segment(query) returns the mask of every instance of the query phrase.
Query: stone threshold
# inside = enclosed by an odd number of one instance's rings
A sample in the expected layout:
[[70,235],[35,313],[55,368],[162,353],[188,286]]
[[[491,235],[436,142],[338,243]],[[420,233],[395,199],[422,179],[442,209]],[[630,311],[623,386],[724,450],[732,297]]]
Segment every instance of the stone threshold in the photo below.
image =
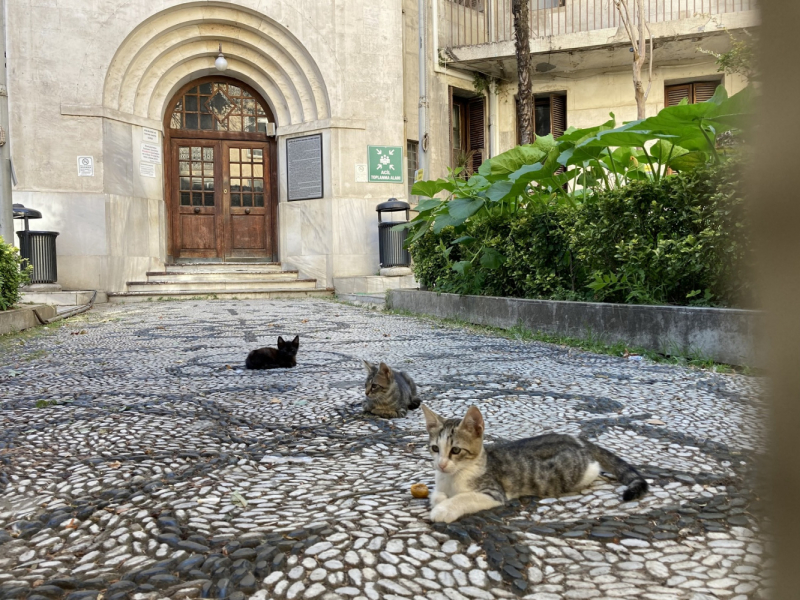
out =
[[505,329],[520,326],[534,332],[584,339],[589,338],[607,343],[621,342],[663,354],[687,356],[726,364],[764,368],[766,362],[761,343],[763,313],[749,310],[696,307],[641,305],[542,300],[481,296],[464,296],[424,291],[390,290],[387,299],[387,307],[443,318],[454,318],[475,324]]
[[0,335],[4,335],[21,331],[38,326],[42,323],[37,317],[37,313],[42,320],[47,320],[56,317],[56,307],[48,305],[37,304],[35,305],[18,305],[13,309],[4,311],[0,311]]

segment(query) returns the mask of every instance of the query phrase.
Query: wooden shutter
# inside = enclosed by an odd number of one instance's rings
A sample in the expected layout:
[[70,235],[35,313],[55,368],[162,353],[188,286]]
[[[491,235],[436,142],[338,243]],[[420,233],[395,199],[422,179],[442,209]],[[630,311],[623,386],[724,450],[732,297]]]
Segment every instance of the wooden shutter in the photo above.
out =
[[566,96],[558,95],[551,95],[550,99],[551,111],[551,132],[554,138],[556,139],[562,136],[567,128],[566,101]]
[[665,86],[665,106],[677,106],[685,97],[691,104],[693,101],[692,84],[679,84],[681,85]]
[[485,106],[484,98],[478,98],[470,101],[468,105],[468,133],[469,139],[468,150],[475,152],[472,159],[472,170],[476,173],[485,157]]
[[708,101],[714,94],[717,87],[722,83],[719,81],[711,81],[709,82],[696,82],[693,84],[694,90],[694,103],[698,103]]

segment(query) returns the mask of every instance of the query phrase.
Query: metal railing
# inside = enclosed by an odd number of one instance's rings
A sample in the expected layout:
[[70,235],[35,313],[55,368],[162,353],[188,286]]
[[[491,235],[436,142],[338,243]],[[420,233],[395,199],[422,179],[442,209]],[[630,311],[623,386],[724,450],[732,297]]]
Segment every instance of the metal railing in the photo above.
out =
[[[439,2],[440,17],[447,47],[467,46],[495,42],[512,41],[514,37],[513,22],[511,8],[512,0],[434,0]],[[613,0],[529,0],[530,28],[530,39],[611,28],[618,28],[621,24]],[[649,23],[673,21],[704,15],[715,15],[756,10],[756,0],[645,0],[645,16]]]

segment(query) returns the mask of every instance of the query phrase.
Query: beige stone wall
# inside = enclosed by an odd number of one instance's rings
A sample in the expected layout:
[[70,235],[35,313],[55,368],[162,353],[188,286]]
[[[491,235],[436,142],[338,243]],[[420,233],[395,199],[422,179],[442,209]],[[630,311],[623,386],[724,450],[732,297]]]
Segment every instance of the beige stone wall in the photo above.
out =
[[[225,74],[248,83],[265,97],[276,117],[278,144],[280,258],[284,265],[329,287],[335,278],[378,273],[376,204],[392,197],[407,198],[407,184],[356,183],[354,166],[367,162],[367,145],[405,145],[418,137],[417,0],[218,0],[200,3],[177,0],[155,0],[144,2],[75,0],[68,5],[42,0],[9,0],[9,78],[12,155],[18,179],[13,200],[43,211],[45,218],[34,227],[62,232],[58,239],[60,282],[68,289],[124,290],[127,281],[142,280],[146,271],[160,268],[169,259],[162,165],[158,165],[155,179],[139,175],[140,149],[144,126],[161,131],[166,106],[181,85],[212,73],[219,42],[230,64]],[[553,55],[560,69],[534,78],[534,92],[567,91],[569,125],[588,126],[605,121],[610,110],[622,121],[636,116],[626,52],[610,53],[602,48],[583,52],[581,56]],[[473,74],[439,64],[438,53],[447,35],[437,2],[431,2],[428,40],[429,121],[431,165],[426,177],[444,177],[450,164],[449,88],[473,92]],[[321,200],[286,202],[285,139],[316,132],[323,133],[325,193]],[[505,75],[498,92],[487,98],[487,144],[497,153],[515,145],[514,71],[499,63]],[[655,113],[663,104],[663,82],[716,74],[712,62],[689,42],[657,66],[647,113]],[[81,154],[95,157],[95,177],[77,177],[76,158]],[[744,86],[740,78],[727,77],[724,82],[731,93]]]
[[[167,258],[166,219],[161,164],[156,179],[140,177],[138,152],[143,126],[161,130],[166,106],[178,88],[193,79],[211,74],[220,41],[230,66],[224,75],[245,80],[265,97],[277,118],[280,180],[285,183],[284,140],[293,135],[322,132],[325,140],[325,198],[288,204],[281,184],[279,213],[280,255],[283,264],[318,279],[321,286],[331,285],[333,277],[375,273],[378,269],[376,204],[391,196],[405,197],[406,185],[355,183],[355,164],[367,162],[367,144],[404,146],[402,17],[401,0],[387,0],[377,5],[369,0],[223,0],[203,3],[162,0],[143,2],[75,0],[68,5],[26,0],[8,0],[12,154],[18,179],[13,198],[46,214],[35,226],[61,232],[58,241],[60,281],[66,288],[123,290],[126,281],[141,280],[148,269],[158,268]],[[95,157],[95,177],[77,177],[76,158],[81,154]]]

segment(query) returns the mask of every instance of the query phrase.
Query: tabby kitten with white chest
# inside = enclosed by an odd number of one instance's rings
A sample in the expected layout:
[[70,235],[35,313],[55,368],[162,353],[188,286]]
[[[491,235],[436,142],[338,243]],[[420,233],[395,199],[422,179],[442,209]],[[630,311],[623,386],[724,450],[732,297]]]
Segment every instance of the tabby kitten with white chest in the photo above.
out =
[[393,370],[382,362],[377,366],[365,360],[363,364],[368,373],[365,385],[366,398],[363,404],[363,411],[385,418],[401,418],[406,416],[408,410],[419,408],[420,404],[415,383],[407,373]]
[[435,472],[435,491],[431,499],[431,520],[435,522],[451,522],[465,515],[503,505],[506,501],[523,496],[553,496],[578,491],[590,485],[597,477],[602,469],[612,473],[626,488],[622,496],[624,502],[639,498],[648,491],[648,483],[638,471],[618,456],[584,439],[562,434],[547,434],[483,447],[484,420],[476,406],[470,407],[463,419],[445,419],[423,405],[422,409],[430,438],[429,447],[433,459]]

